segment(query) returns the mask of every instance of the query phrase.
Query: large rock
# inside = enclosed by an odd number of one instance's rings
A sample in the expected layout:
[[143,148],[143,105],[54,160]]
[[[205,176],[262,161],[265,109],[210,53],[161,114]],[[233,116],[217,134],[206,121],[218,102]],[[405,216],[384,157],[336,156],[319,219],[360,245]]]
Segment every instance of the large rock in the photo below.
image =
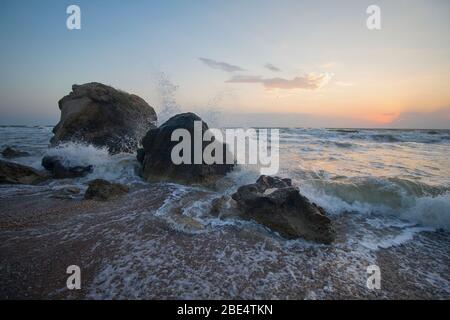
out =
[[[228,151],[226,144],[221,144],[223,151],[223,158],[222,164],[206,164],[204,161],[200,164],[194,164],[194,121],[201,121],[202,134],[208,130],[208,125],[199,117],[193,113],[183,113],[173,117],[157,128],[149,130],[142,141],[143,149],[138,151],[137,160],[142,163],[141,175],[148,181],[155,180],[160,180],[175,181],[185,183],[202,183],[207,184],[212,183],[233,169],[234,164],[226,164],[226,155]],[[171,154],[173,147],[179,143],[178,141],[171,141],[172,132],[177,129],[185,129],[191,134],[191,159],[190,164],[174,164],[171,158]],[[211,141],[201,143],[201,147],[202,152]]]
[[72,178],[83,177],[92,172],[93,168],[91,165],[87,166],[68,166],[64,164],[62,159],[56,156],[45,156],[42,160],[42,166],[47,170],[52,173],[53,178],[58,179]]
[[49,178],[46,174],[37,170],[33,168],[29,167],[16,163],[0,160],[0,184],[36,184],[44,181]]
[[2,156],[6,158],[13,158],[30,156],[31,155],[27,152],[14,149],[10,147],[6,147],[2,152]]
[[115,183],[110,182],[102,179],[97,179],[89,182],[89,186],[85,194],[84,198],[88,200],[95,200],[104,201],[117,198],[129,192],[129,188],[126,186],[121,184]]
[[60,100],[59,105],[61,112],[61,120],[53,129],[54,135],[51,140],[52,145],[68,141],[79,141],[101,147],[107,147],[111,153],[126,152],[132,152],[136,151],[138,144],[147,131],[156,126],[157,117],[154,109],[138,96],[121,91],[99,83],[89,83],[81,85],[73,85],[71,93]]
[[232,196],[242,213],[242,217],[254,220],[277,232],[282,236],[289,239],[302,238],[328,244],[334,240],[335,232],[331,222],[322,208],[311,202],[305,197],[300,194],[297,188],[293,187],[290,179],[283,179],[276,177],[263,176],[258,179],[256,183],[240,187]]

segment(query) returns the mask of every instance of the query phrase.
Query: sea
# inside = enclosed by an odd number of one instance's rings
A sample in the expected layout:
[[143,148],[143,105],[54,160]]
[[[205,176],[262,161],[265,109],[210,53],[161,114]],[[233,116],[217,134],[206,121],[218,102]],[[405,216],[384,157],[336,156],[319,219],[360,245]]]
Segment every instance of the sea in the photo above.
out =
[[[75,179],[53,180],[37,186],[13,185],[0,185],[0,211],[6,211],[10,202],[39,198],[40,202],[55,201],[53,196],[66,187],[78,187],[81,192],[61,201],[81,202],[88,181],[99,178],[131,185],[131,194],[124,200],[108,207],[95,208],[89,217],[90,209],[64,223],[49,222],[44,228],[41,224],[18,234],[3,228],[0,234],[4,251],[21,246],[21,236],[30,240],[37,236],[48,243],[86,240],[93,256],[110,238],[115,254],[97,253],[102,258],[89,266],[90,279],[84,298],[242,298],[246,299],[399,298],[450,298],[450,130],[350,129],[280,128],[280,167],[278,176],[291,178],[301,193],[326,210],[336,226],[338,235],[335,243],[328,246],[301,240],[287,240],[255,222],[241,220],[235,217],[221,218],[210,215],[211,201],[215,198],[234,193],[239,186],[255,182],[260,173],[258,167],[251,165],[239,165],[213,188],[165,183],[148,183],[138,175],[139,167],[135,154],[109,154],[107,150],[79,143],[68,143],[50,148],[51,126],[0,126],[0,148],[11,147],[28,152],[30,156],[10,160],[42,170],[41,161],[44,155],[59,155],[70,165],[93,165],[93,172],[86,177]],[[371,265],[380,265],[383,290],[369,290],[366,285],[367,269]],[[46,297],[59,297],[61,290],[47,291]]]

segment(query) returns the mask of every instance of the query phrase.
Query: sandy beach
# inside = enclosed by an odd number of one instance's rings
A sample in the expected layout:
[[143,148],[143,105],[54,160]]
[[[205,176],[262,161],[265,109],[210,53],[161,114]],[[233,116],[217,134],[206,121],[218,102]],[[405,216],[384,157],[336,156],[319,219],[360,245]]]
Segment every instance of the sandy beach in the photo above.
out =
[[[24,194],[0,199],[0,277],[2,284],[0,299],[268,299],[450,299],[450,261],[448,255],[450,240],[448,233],[439,231],[425,232],[416,235],[413,240],[398,246],[373,250],[363,249],[356,243],[348,241],[349,237],[362,238],[356,222],[343,216],[334,219],[340,236],[333,245],[319,245],[298,241],[289,241],[273,235],[270,231],[253,223],[238,223],[218,225],[210,224],[201,227],[189,220],[181,220],[176,205],[163,216],[156,211],[170,195],[171,189],[156,184],[135,190],[124,198],[110,202],[100,202],[77,199],[55,199],[49,194],[42,195]],[[382,272],[382,290],[369,290],[366,286],[368,264],[379,264]],[[82,290],[68,290],[66,268],[74,264],[81,267]],[[193,201],[204,194],[189,192],[179,204]]]

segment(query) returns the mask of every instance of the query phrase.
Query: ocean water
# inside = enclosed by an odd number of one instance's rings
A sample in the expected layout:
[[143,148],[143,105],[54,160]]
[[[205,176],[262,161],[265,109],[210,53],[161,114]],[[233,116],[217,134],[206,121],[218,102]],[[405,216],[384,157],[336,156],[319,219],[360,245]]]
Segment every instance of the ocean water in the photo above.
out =
[[[242,298],[278,298],[286,296],[267,294],[273,292],[275,283],[288,283],[302,276],[299,265],[306,262],[299,258],[312,247],[320,248],[308,259],[312,274],[323,261],[341,261],[337,265],[348,276],[356,272],[357,265],[348,263],[356,256],[367,264],[375,261],[378,250],[409,245],[413,240],[416,248],[439,252],[448,260],[448,247],[432,247],[421,233],[438,232],[448,239],[450,230],[450,130],[319,129],[293,128],[280,128],[280,165],[279,176],[291,178],[302,194],[323,207],[337,224],[340,233],[335,248],[340,251],[329,253],[321,246],[301,240],[285,241],[272,232],[254,223],[235,219],[221,219],[209,215],[212,199],[233,192],[241,185],[254,182],[259,175],[259,168],[249,165],[239,166],[219,183],[215,190],[162,182],[151,186],[160,192],[160,204],[137,210],[134,206],[130,214],[113,221],[135,219],[143,212],[153,219],[163,219],[174,231],[197,236],[196,240],[211,247],[211,265],[247,277],[259,273],[257,266],[245,268],[253,263],[260,264],[260,269],[275,263],[282,265],[263,278],[265,282],[248,292],[238,290]],[[55,148],[49,148],[52,127],[2,126],[0,148],[9,146],[32,153],[29,157],[17,158],[14,161],[42,169],[40,162],[44,155],[60,155],[70,165],[94,165],[94,171],[86,177],[77,179],[55,180],[39,186],[0,186],[0,199],[41,196],[43,200],[66,186],[76,186],[85,191],[88,180],[102,178],[131,185],[133,203],[138,203],[149,187],[136,173],[139,166],[134,155],[126,154],[109,155],[106,150],[83,144],[68,143]],[[139,271],[134,269],[137,262],[142,263],[141,268],[155,268],[155,261],[142,260],[142,256],[158,256],[160,267],[173,262],[173,254],[179,254],[177,246],[167,247],[167,241],[182,241],[167,233],[159,239],[140,240],[130,236],[138,233],[135,229],[131,229],[122,237],[124,254],[117,262],[104,265],[94,280],[90,297],[98,298],[113,297],[142,297],[143,283],[156,281],[154,273],[142,279]],[[232,297],[237,289],[230,285],[226,293],[215,291],[223,280],[207,273],[202,280],[193,268],[189,277],[173,279],[164,284],[178,294],[169,297],[196,298]],[[441,264],[433,270],[424,270],[420,276],[430,283],[438,282],[440,288],[450,296],[450,281],[442,275],[449,267]],[[320,288],[314,288],[305,293],[308,299],[329,297],[337,283],[324,277]],[[415,259],[405,260],[404,265],[410,268]],[[221,247],[225,234],[229,242],[226,247]],[[128,222],[127,227],[142,230],[143,225],[131,227],[132,223]],[[188,286],[203,286],[193,293]],[[71,227],[68,239],[79,229]],[[256,231],[258,241],[248,237]],[[74,201],[81,200],[82,194],[74,196]],[[226,228],[233,228],[241,231],[231,233]],[[223,260],[229,250],[226,264]],[[216,246],[211,245],[222,237]],[[123,208],[129,208],[130,203],[126,203]],[[192,246],[193,254],[198,250]],[[148,293],[145,297],[155,297]]]
[[[303,194],[326,209],[331,214],[342,214],[348,212],[355,212],[363,215],[376,213],[431,227],[450,229],[450,130],[393,130],[371,129],[326,129],[280,128],[280,165],[279,176],[291,178]],[[31,156],[12,160],[41,170],[41,160],[44,155],[60,155],[69,165],[94,165],[93,173],[84,178],[72,180],[54,181],[48,185],[49,188],[72,183],[82,186],[88,181],[98,177],[125,183],[144,183],[136,173],[138,165],[134,155],[127,154],[109,155],[106,149],[95,148],[91,145],[68,143],[56,148],[49,148],[52,126],[1,126],[0,131],[1,140],[0,149],[10,146],[29,152]],[[222,193],[230,193],[242,184],[254,182],[259,175],[259,168],[252,165],[241,165],[223,181]],[[6,186],[1,189],[1,196],[7,195],[10,188],[14,190],[22,186]],[[35,189],[46,189],[40,186]]]

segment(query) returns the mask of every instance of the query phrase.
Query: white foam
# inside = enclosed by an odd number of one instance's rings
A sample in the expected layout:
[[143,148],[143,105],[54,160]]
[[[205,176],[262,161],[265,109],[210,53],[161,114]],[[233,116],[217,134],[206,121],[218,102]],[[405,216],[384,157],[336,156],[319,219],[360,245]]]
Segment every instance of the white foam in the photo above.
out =
[[45,155],[53,156],[57,156],[62,160],[64,164],[71,166],[84,166],[93,165],[93,172],[86,178],[91,179],[100,178],[113,181],[126,182],[130,182],[135,180],[139,180],[135,173],[136,166],[138,164],[134,154],[122,153],[111,155],[106,147],[102,148],[80,143],[68,142],[47,150]]
[[450,193],[446,193],[435,197],[424,197],[416,199],[414,206],[405,210],[401,213],[401,217],[409,220],[418,222],[424,225],[450,230]]

